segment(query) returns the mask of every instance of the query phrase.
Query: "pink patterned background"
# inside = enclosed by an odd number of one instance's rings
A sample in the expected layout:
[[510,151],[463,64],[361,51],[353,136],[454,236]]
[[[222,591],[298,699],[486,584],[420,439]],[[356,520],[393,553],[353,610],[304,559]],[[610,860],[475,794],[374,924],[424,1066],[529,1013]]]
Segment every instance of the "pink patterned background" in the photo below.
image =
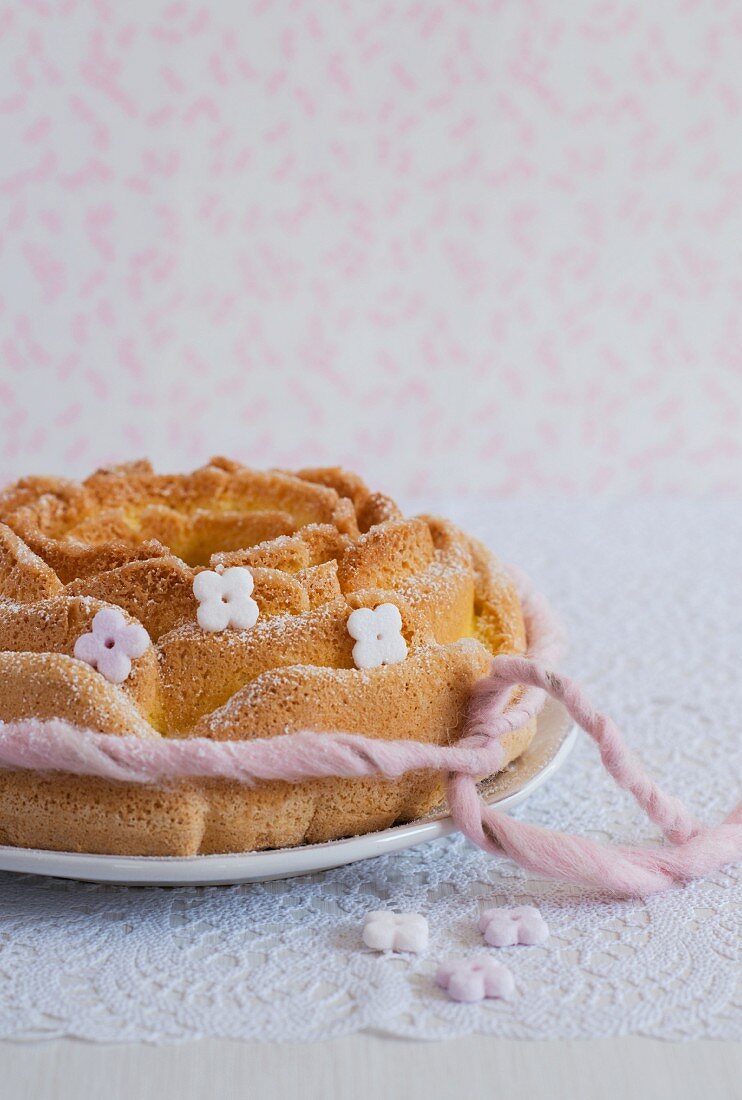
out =
[[340,461],[362,469],[380,487],[411,494],[445,491],[704,492],[742,488],[742,4],[723,0],[569,3],[213,0],[206,2],[27,0],[0,9],[0,480],[31,470],[79,473],[108,460],[148,453],[162,466],[183,467],[221,450],[263,465]]

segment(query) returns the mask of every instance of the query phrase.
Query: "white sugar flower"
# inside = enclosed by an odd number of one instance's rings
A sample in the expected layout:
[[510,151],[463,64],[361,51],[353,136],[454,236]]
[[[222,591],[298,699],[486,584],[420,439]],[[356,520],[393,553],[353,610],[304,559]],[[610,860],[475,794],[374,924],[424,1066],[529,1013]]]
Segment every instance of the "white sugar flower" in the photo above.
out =
[[222,572],[205,570],[197,574],[193,583],[193,592],[200,605],[197,612],[197,620],[202,629],[207,632],[223,631],[228,627],[246,629],[254,626],[259,616],[258,604],[251,597],[254,585],[252,573],[247,567],[229,567]]
[[102,609],[93,617],[91,632],[82,635],[75,641],[74,656],[95,668],[109,681],[116,684],[123,683],[131,673],[132,659],[142,656],[150,645],[150,638],[144,627],[138,623],[128,623],[120,610],[111,607]]
[[356,641],[352,651],[353,660],[358,669],[367,669],[397,663],[405,659],[408,651],[406,643],[401,633],[402,619],[398,607],[390,602],[379,605],[376,609],[360,608],[352,612],[348,619],[347,626],[348,632]]
[[387,911],[374,911],[366,914],[363,932],[363,940],[366,946],[378,951],[406,951],[418,953],[426,949],[428,945],[429,932],[427,920],[419,913],[405,913],[397,914]]

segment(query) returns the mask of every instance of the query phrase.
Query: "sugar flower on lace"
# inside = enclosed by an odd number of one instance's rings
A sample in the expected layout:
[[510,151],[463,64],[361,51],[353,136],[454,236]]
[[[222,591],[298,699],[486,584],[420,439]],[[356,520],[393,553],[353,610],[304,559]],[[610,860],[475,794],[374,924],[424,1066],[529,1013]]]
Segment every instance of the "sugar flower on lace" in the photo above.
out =
[[254,585],[252,573],[248,568],[236,566],[225,569],[221,572],[205,570],[197,574],[193,583],[193,592],[200,605],[197,612],[197,620],[202,629],[207,632],[223,631],[228,627],[246,629],[254,626],[259,616],[259,608],[251,595]]
[[421,915],[416,913],[405,913],[397,914],[387,911],[376,911],[366,914],[363,932],[363,941],[369,947],[378,951],[406,951],[418,953],[424,950],[428,944],[429,932],[427,920]]
[[487,955],[468,959],[455,959],[442,963],[436,974],[436,983],[447,992],[449,997],[456,1001],[468,1003],[477,1002],[487,998],[509,999],[515,991],[515,984],[511,971]]
[[396,605],[391,603],[383,603],[374,609],[360,608],[352,612],[348,619],[347,628],[350,636],[357,640],[352,651],[353,660],[358,669],[367,669],[397,663],[404,660],[407,655],[407,645],[401,633],[402,621],[400,612]]
[[544,943],[548,939],[549,933],[548,927],[538,909],[532,906],[522,906],[511,909],[489,909],[483,912],[480,918],[478,927],[483,934],[486,942],[492,946],[499,947],[518,945],[532,945]]
[[111,607],[101,609],[92,620],[91,632],[82,635],[75,641],[74,656],[95,668],[110,682],[118,684],[123,683],[131,673],[132,659],[142,656],[150,645],[150,638],[144,627],[138,623],[128,623],[120,610]]

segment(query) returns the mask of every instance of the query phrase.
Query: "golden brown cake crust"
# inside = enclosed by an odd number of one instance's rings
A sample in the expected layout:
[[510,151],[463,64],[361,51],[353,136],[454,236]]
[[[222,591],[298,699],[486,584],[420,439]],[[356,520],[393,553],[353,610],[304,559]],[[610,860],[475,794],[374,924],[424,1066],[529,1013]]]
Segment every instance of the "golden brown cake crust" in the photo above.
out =
[[[460,735],[469,692],[497,652],[525,652],[526,638],[520,602],[509,577],[489,551],[446,520],[425,516],[406,519],[390,498],[369,491],[357,475],[336,468],[258,472],[220,457],[189,475],[159,475],[144,461],[98,471],[81,484],[50,478],[27,478],[0,494],[0,720],[57,717],[107,734],[228,740],[273,736],[302,729],[355,732],[381,738],[453,743]],[[178,782],[165,789],[66,775],[0,771],[0,844],[116,854],[179,855],[260,849],[323,841],[383,828],[424,815],[442,796],[441,776],[421,771],[398,779],[320,780],[294,784],[270,782],[251,789],[231,781]],[[101,609],[113,605],[147,629],[152,643],[119,686],[74,656],[75,643]],[[193,580],[202,569],[233,565],[249,567],[260,615],[254,628],[207,633],[197,623]],[[403,662],[362,670],[355,667],[347,620],[354,609],[396,604],[409,654]],[[525,750],[535,732],[533,723],[503,740],[507,763]]]

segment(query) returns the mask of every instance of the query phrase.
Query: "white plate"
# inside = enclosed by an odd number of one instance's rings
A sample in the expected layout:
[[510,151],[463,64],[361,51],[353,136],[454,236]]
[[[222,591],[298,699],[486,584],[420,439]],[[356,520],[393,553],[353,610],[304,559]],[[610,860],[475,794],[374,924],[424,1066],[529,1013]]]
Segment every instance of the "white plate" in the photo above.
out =
[[[190,857],[133,857],[50,851],[0,846],[0,870],[51,876],[103,883],[168,886],[235,884],[285,878],[324,870],[396,851],[450,834],[456,828],[444,806],[423,819],[377,832],[334,842],[266,851]],[[499,809],[511,808],[525,799],[561,767],[573,747],[577,732],[563,708],[550,699],[538,719],[537,732],[529,749],[507,769],[479,786],[485,800]]]

